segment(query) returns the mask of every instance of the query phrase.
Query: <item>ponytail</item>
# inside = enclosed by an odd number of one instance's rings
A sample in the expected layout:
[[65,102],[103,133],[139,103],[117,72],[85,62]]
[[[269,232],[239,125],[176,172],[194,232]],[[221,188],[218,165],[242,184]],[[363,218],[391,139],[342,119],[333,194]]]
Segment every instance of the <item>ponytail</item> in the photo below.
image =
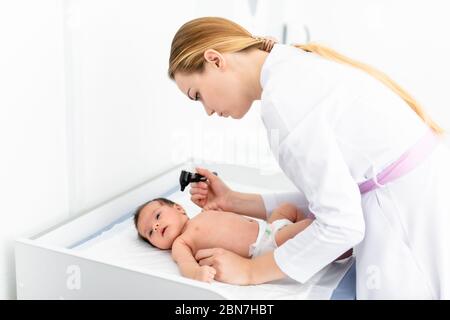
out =
[[366,72],[383,83],[402,98],[414,111],[435,133],[440,134],[444,132],[442,128],[430,118],[416,100],[396,83],[385,74],[368,65],[349,58],[325,46],[315,43],[304,44],[294,45],[296,47],[308,52],[313,52],[324,58],[337,62],[355,67]]

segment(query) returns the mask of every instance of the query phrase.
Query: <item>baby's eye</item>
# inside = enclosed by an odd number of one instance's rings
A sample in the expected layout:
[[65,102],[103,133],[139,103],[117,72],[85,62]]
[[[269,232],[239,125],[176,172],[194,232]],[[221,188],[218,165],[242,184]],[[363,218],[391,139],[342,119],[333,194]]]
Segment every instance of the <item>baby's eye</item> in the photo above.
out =
[[152,229],[149,233],[150,238],[151,237],[153,232],[153,231]]
[[200,99],[200,97],[199,93],[196,93],[195,98],[196,101]]
[[158,220],[160,215],[160,214],[159,212],[156,216],[157,221]]

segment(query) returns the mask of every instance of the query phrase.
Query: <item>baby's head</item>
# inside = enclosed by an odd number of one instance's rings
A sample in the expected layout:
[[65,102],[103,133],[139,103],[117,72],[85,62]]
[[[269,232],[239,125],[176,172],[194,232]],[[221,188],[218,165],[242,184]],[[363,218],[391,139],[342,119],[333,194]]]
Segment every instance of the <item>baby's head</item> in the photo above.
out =
[[156,198],[145,203],[136,209],[134,217],[134,222],[139,235],[142,239],[154,246],[161,249],[170,249],[174,241],[182,232],[184,226],[189,219],[187,216],[183,207],[165,198]]

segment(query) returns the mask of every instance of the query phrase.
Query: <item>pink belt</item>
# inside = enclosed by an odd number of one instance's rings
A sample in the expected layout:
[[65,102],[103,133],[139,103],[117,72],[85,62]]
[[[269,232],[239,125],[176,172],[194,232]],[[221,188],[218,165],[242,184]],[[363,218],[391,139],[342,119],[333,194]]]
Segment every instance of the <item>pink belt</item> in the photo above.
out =
[[411,171],[421,163],[429,155],[439,142],[439,136],[432,131],[430,129],[418,142],[407,151],[397,160],[383,170],[383,171],[376,175],[376,179],[372,178],[359,184],[360,193],[364,194],[388,183],[406,174]]

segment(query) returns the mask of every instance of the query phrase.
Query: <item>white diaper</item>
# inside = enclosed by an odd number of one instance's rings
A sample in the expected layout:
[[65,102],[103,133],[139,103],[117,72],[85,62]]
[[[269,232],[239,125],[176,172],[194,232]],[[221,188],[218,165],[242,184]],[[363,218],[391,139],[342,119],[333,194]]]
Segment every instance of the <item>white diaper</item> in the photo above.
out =
[[276,220],[270,224],[263,220],[258,220],[259,226],[259,230],[257,238],[255,242],[250,246],[249,251],[249,257],[255,257],[261,255],[269,251],[272,251],[278,247],[276,243],[275,238],[276,232],[280,229],[285,226],[294,223],[287,219],[282,219]]

